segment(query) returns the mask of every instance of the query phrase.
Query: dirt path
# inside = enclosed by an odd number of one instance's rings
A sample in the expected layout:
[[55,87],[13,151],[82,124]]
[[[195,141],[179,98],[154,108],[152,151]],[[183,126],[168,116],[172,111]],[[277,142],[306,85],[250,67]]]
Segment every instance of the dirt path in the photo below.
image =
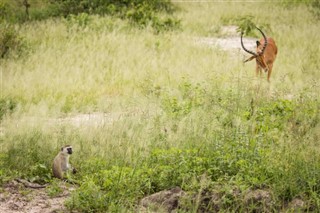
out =
[[0,212],[7,213],[41,213],[64,212],[68,212],[64,205],[65,200],[70,196],[70,192],[75,189],[71,186],[66,186],[63,182],[59,187],[63,190],[60,194],[54,197],[48,196],[46,188],[39,189],[35,189],[25,188],[22,184],[15,181],[11,181],[3,186],[1,190],[0,197]]

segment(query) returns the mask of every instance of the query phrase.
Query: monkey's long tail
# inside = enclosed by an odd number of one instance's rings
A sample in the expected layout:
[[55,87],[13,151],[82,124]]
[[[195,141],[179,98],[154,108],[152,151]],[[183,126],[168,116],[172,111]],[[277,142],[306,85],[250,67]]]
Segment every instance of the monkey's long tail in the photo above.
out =
[[16,178],[15,180],[20,183],[21,183],[27,188],[29,188],[38,189],[47,187],[47,184],[43,185],[42,185],[35,183],[30,182],[24,179]]

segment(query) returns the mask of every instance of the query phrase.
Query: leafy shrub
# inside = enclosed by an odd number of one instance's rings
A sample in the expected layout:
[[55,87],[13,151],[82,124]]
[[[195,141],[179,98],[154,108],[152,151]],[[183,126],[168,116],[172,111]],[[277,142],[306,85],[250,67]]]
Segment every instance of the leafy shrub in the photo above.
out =
[[256,24],[255,19],[255,17],[251,15],[245,15],[240,17],[234,18],[235,17],[229,18],[231,17],[226,17],[222,18],[222,22],[228,24],[232,24],[238,26],[237,31],[237,32],[241,33],[243,32],[245,36],[259,37],[261,36],[260,32],[257,32],[256,27],[257,27],[263,31],[263,32],[268,31],[266,32],[270,32],[271,30],[270,24],[266,23],[264,23]]
[[1,20],[5,20],[5,19],[8,15],[10,12],[10,10],[8,4],[5,2],[0,2],[0,22]]
[[15,55],[20,56],[27,48],[26,42],[11,25],[5,22],[1,23],[0,24],[0,32],[1,30],[0,39],[0,59],[3,58],[7,57],[10,55]]
[[60,182],[60,180],[56,179],[52,181],[51,182],[50,184],[46,189],[47,194],[51,197],[56,197],[62,193],[63,193],[63,189],[61,188],[59,184]]
[[14,175],[21,175],[35,182],[43,183],[48,181],[51,177],[51,167],[52,157],[51,153],[53,153],[50,147],[46,145],[48,138],[47,136],[38,131],[29,131],[31,132],[16,135],[5,139],[12,142],[7,146],[7,151],[3,157],[4,166],[2,170],[5,170],[6,174],[19,173]]
[[172,117],[177,117],[181,116],[186,115],[191,112],[191,110],[198,107],[203,106],[205,98],[205,91],[203,87],[199,84],[194,85],[189,82],[186,81],[179,85],[179,91],[177,95],[173,95],[164,93],[163,95],[162,102],[162,106],[163,108],[168,114],[174,116]]
[[292,102],[287,100],[280,100],[276,102],[266,106],[259,108],[256,113],[256,117],[255,119],[258,123],[257,127],[257,131],[267,132],[271,129],[277,128],[277,129],[281,130],[285,127],[287,122],[294,116],[294,106]]
[[250,110],[243,113],[244,117],[254,123],[255,127],[255,133],[267,133],[271,131],[271,130],[284,131],[291,135],[294,134],[302,136],[316,125],[317,121],[319,123],[317,115],[318,107],[310,102],[310,104],[306,104],[300,105],[292,101],[288,100],[279,99],[272,102],[262,104],[261,106],[256,106],[254,110]]
[[17,102],[14,100],[13,99],[1,98],[0,101],[0,121],[2,120],[4,116],[13,112],[17,105]]
[[152,170],[144,169],[146,168],[137,169],[126,167],[113,166],[112,168],[91,174],[90,177],[86,177],[81,186],[77,191],[73,193],[71,198],[67,202],[67,207],[70,209],[74,209],[85,212],[102,212],[107,211],[112,212],[120,206],[125,207],[129,207],[136,201],[143,196],[145,192],[149,192],[149,181]]
[[81,187],[73,193],[72,197],[68,201],[68,208],[88,212],[113,211],[110,209],[120,207],[131,208],[133,204],[146,195],[166,189],[179,186],[186,190],[194,191],[200,187],[202,177],[205,173],[210,181],[216,181],[232,176],[247,177],[250,182],[260,172],[265,173],[264,165],[256,166],[260,164],[262,156],[240,143],[227,143],[224,147],[202,151],[195,149],[180,149],[174,148],[167,150],[157,149],[152,152],[150,157],[146,158],[137,165],[127,166],[126,165],[118,166],[114,165],[108,169],[92,172],[87,174]]
[[101,187],[96,184],[93,180],[89,179],[83,181],[81,185],[77,190],[76,192],[72,193],[71,198],[65,202],[66,206],[71,210],[76,209],[81,212],[105,212],[108,208],[110,204],[104,191],[101,190]]
[[152,26],[155,30],[155,32],[165,31],[180,28],[180,21],[173,17],[170,17],[174,10],[173,4],[168,0],[153,0],[149,1],[139,0],[111,0],[107,1],[101,0],[50,0],[41,4],[30,1],[30,12],[26,13],[25,7],[23,4],[13,3],[9,1],[8,2],[0,3],[0,20],[9,20],[12,22],[24,22],[30,20],[39,20],[51,17],[57,17],[61,16],[66,18],[69,20],[75,18],[80,25],[86,24],[87,18],[82,14],[89,14],[108,15],[117,17],[128,20],[135,25],[141,27]]
[[159,17],[160,13],[164,12],[171,14],[173,10],[173,5],[168,1],[154,0],[150,1],[132,0],[118,0],[104,1],[98,0],[94,1],[84,0],[59,0],[57,1],[51,1],[51,7],[54,15],[52,16],[57,16],[61,15],[65,17],[72,15],[82,14],[84,13],[91,14],[110,15],[119,17],[123,19],[128,19],[133,23],[141,27],[145,27],[151,25],[157,32],[164,31],[177,28],[180,26],[180,22],[174,18],[169,17],[161,19]]
[[66,21],[67,26],[69,30],[75,29],[76,30],[82,29],[86,27],[90,24],[91,20],[91,18],[88,14],[84,13],[82,13],[75,15],[71,14],[67,16]]
[[155,30],[156,34],[157,33],[165,31],[169,31],[173,29],[179,29],[181,25],[181,24],[180,20],[179,20],[169,17],[163,19],[157,18],[159,17],[154,17],[152,20],[152,26]]
[[52,177],[51,174],[51,167],[50,167],[43,163],[39,163],[32,166],[31,167],[30,172],[28,176],[29,176],[29,180],[32,182],[34,182],[42,184],[46,183],[50,181]]
[[281,0],[280,2],[279,0],[280,5],[286,8],[294,8],[301,5],[305,5],[309,7],[310,10],[316,18],[318,21],[320,18],[320,1],[318,0],[293,0],[289,1],[285,0]]
[[312,0],[311,3],[311,11],[318,20],[320,20],[320,1],[318,0]]

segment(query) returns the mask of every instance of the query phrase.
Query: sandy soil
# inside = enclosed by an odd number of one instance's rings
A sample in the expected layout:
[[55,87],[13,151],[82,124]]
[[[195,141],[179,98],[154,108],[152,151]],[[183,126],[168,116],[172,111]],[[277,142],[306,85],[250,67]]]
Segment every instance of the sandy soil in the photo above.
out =
[[46,188],[37,189],[25,188],[23,184],[16,182],[18,181],[13,180],[3,186],[1,190],[0,197],[0,212],[7,213],[43,213],[64,212],[68,212],[64,205],[64,201],[67,199],[71,191],[75,188],[68,186],[62,182],[60,187],[62,191],[58,196],[54,197],[50,197],[47,193]]

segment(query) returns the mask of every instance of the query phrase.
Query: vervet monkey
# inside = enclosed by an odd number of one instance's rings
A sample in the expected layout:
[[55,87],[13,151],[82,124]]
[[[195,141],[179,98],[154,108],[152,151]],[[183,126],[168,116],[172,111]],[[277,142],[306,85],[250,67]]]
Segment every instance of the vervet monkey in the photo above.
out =
[[72,174],[76,173],[76,169],[71,166],[69,162],[69,158],[70,156],[73,152],[72,146],[71,145],[67,145],[63,147],[62,147],[60,152],[58,154],[54,159],[52,169],[54,177],[61,179],[65,179],[64,176],[65,173],[71,170],[74,173]]

